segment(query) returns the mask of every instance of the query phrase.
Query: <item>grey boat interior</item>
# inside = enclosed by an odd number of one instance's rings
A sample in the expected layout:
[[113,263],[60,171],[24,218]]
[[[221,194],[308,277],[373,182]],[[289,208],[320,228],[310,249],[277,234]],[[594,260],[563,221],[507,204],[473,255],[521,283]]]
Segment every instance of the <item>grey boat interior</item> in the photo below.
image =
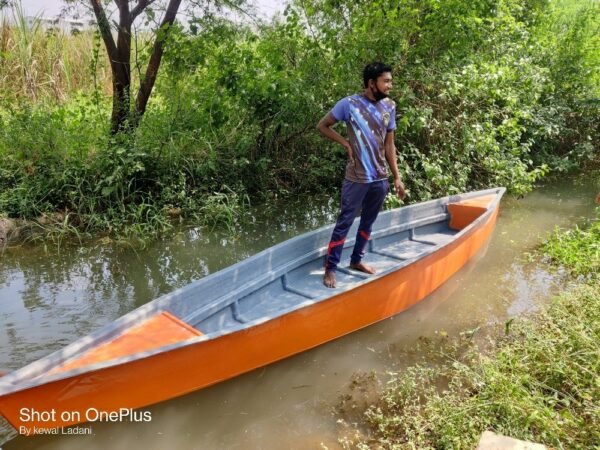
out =
[[[305,305],[320,301],[368,282],[372,281],[436,251],[453,240],[460,231],[449,228],[448,204],[494,193],[498,190],[491,190],[445,198],[392,210],[381,213],[375,223],[365,256],[364,261],[376,269],[376,274],[370,275],[349,268],[349,260],[355,241],[359,219],[355,220],[345,243],[341,263],[337,270],[337,287],[333,289],[323,286],[324,260],[333,228],[331,225],[284,242],[216,274],[213,280],[207,280],[202,295],[205,299],[202,306],[189,308],[194,302],[181,301],[176,309],[172,303],[168,308],[186,322],[207,334],[221,333],[226,330],[237,329],[247,324],[275,317]],[[223,290],[223,284],[230,286],[230,290]]]

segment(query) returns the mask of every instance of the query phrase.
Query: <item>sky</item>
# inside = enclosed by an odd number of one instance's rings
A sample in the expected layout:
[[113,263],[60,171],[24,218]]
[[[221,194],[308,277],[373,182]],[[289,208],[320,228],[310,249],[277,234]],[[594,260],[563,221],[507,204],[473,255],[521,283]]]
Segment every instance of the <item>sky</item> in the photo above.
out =
[[[61,0],[21,0],[22,5],[26,15],[31,16],[53,17],[59,14],[64,6],[64,2]],[[271,18],[275,13],[283,11],[285,5],[284,1],[270,0],[251,0],[249,1],[256,5],[260,16],[264,18]]]

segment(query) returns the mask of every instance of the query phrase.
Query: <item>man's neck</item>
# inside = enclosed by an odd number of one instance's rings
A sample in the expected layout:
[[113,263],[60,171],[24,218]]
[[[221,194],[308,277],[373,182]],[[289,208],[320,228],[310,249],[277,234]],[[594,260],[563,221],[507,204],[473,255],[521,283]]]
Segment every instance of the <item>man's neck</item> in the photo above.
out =
[[366,88],[365,90],[364,88],[363,94],[364,96],[373,102],[376,102],[377,100],[370,89]]

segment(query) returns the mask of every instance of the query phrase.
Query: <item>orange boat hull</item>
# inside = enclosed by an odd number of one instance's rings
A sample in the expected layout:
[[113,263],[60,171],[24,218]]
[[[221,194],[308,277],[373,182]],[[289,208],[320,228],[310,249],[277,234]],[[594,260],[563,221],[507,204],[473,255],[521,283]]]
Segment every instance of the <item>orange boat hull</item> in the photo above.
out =
[[[445,247],[405,267],[384,276],[374,282],[361,285],[357,288],[247,329],[122,364],[88,372],[9,394],[0,399],[0,413],[22,434],[34,434],[45,429],[98,420],[98,414],[146,406],[200,389],[309,349],[404,311],[433,292],[453,275],[484,246],[493,231],[498,212],[497,207],[482,223]],[[43,417],[32,417],[32,411],[48,413]]]

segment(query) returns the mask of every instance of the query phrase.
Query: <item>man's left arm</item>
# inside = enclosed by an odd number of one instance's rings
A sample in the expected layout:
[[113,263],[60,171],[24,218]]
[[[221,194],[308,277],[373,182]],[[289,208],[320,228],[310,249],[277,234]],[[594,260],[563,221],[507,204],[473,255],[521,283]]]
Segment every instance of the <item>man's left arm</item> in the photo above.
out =
[[386,135],[384,144],[385,154],[386,159],[391,171],[394,178],[394,187],[396,195],[401,199],[404,199],[406,195],[405,189],[400,177],[398,168],[397,166],[396,149],[394,141],[394,137],[395,133],[394,130],[389,130]]

